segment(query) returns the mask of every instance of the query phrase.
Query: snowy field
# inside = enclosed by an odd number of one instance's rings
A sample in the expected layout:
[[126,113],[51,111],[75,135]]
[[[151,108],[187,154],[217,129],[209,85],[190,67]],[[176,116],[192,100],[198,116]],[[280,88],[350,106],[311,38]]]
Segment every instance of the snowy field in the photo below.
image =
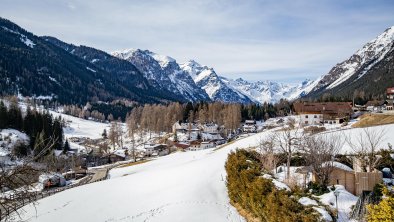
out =
[[111,179],[75,188],[62,192],[39,201],[36,209],[31,205],[24,207],[25,212],[23,217],[29,221],[49,222],[54,220],[59,221],[188,221],[245,221],[230,204],[225,183],[225,174],[224,163],[230,150],[247,146],[256,136],[252,136],[235,142],[227,147],[215,151],[211,149],[192,152],[181,152],[162,157],[152,161],[139,165],[123,168],[115,169],[110,172]]
[[64,134],[66,138],[73,137],[88,137],[92,139],[96,139],[102,137],[103,130],[107,128],[107,133],[109,130],[110,124],[93,121],[75,117],[69,115],[58,113],[59,112],[50,111],[51,114],[55,117],[61,116],[61,118],[65,120],[67,126],[64,130]]
[[[32,221],[48,222],[53,220],[60,221],[184,221],[245,221],[229,203],[225,181],[226,176],[224,166],[225,161],[229,152],[238,148],[247,148],[257,146],[261,138],[265,138],[272,129],[236,141],[216,151],[212,149],[190,152],[180,152],[165,156],[146,163],[129,167],[113,169],[110,173],[110,179],[108,180],[75,188],[62,192],[39,201],[36,209],[31,205],[24,207],[25,212],[22,218]],[[394,129],[394,125],[380,126],[388,131],[385,143],[389,142],[394,144],[394,140],[390,134]],[[357,133],[360,129],[350,129],[343,132],[351,135]]]

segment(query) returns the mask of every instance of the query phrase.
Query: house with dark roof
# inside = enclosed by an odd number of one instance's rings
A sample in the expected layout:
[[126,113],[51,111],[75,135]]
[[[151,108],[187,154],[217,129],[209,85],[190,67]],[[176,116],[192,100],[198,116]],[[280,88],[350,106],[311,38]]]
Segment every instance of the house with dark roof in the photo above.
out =
[[294,103],[293,105],[295,113],[299,116],[301,125],[309,125],[332,124],[339,124],[345,121],[350,119],[350,118],[353,113],[352,105],[348,102],[324,102],[320,103],[304,102],[300,102],[298,103]]

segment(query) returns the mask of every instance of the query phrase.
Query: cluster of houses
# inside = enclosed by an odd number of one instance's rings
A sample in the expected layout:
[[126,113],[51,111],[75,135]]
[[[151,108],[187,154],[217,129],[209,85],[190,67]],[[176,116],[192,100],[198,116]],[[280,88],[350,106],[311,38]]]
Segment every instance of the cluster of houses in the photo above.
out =
[[394,94],[394,87],[386,89],[386,100],[376,100],[368,101],[365,105],[361,105],[353,104],[350,102],[302,102],[294,103],[293,105],[295,113],[299,116],[299,122],[303,125],[310,125],[333,124],[340,124],[347,121],[351,119],[355,111],[368,112],[380,112],[384,111],[393,110]]
[[200,124],[194,123],[185,123],[175,122],[172,128],[173,132],[176,137],[174,140],[174,146],[178,149],[196,151],[194,150],[199,150],[216,147],[217,145],[224,144],[225,141],[220,134],[220,128],[217,124],[213,123]]
[[394,104],[393,106],[394,98],[394,87],[392,87],[386,89],[386,99],[382,100],[374,100],[366,101],[368,102],[364,105],[355,105],[355,110],[362,111],[376,112],[389,111],[393,110]]

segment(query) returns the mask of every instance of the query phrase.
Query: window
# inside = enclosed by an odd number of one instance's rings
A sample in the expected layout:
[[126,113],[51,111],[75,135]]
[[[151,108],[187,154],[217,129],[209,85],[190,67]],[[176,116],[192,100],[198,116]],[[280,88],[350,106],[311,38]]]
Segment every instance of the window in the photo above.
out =
[[308,118],[308,115],[305,115],[305,118]]
[[308,124],[308,121],[305,121],[305,124]]
[[317,115],[314,115],[314,118],[318,118]]

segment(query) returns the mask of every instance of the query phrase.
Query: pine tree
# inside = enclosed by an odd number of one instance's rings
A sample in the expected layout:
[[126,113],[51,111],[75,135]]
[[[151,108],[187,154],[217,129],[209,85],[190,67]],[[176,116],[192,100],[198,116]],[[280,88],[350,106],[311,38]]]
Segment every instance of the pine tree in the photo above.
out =
[[104,129],[102,134],[101,135],[104,140],[108,138],[107,136],[107,132],[106,129]]
[[68,140],[66,140],[63,148],[63,153],[66,154],[69,150],[70,152],[70,148]]
[[2,102],[4,101],[0,101],[0,129],[3,129],[7,127],[8,117],[7,109],[4,103]]

